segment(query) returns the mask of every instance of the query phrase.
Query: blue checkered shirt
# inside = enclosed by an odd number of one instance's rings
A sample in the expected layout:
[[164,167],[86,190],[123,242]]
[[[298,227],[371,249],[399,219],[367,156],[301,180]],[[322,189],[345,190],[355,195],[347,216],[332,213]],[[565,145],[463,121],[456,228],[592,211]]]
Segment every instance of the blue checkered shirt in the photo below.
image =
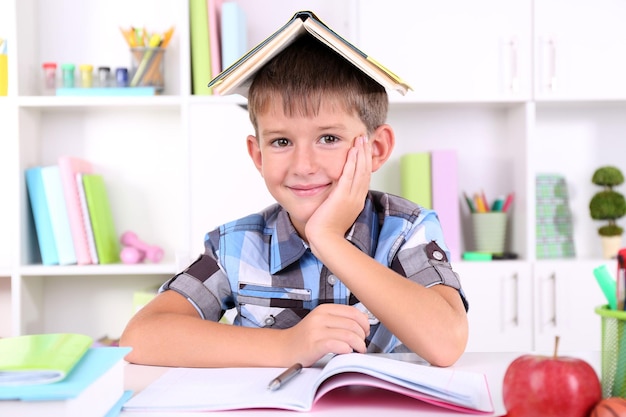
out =
[[[188,299],[205,320],[219,321],[226,310],[237,309],[233,324],[252,327],[288,328],[296,324],[310,311],[321,303],[351,304],[366,310],[342,282],[315,257],[293,227],[285,210],[276,204],[260,212],[220,226],[205,236],[205,252],[185,270],[172,278],[162,286],[161,291],[169,289],[177,291]],[[378,261],[411,280],[426,287],[441,284],[457,289],[467,309],[467,303],[457,275],[450,266],[448,250],[444,243],[440,224],[434,211],[425,209],[407,200],[385,193],[369,191],[363,210],[346,236],[352,244]],[[370,334],[366,341],[369,352],[406,352],[407,348],[381,323],[372,316]]]

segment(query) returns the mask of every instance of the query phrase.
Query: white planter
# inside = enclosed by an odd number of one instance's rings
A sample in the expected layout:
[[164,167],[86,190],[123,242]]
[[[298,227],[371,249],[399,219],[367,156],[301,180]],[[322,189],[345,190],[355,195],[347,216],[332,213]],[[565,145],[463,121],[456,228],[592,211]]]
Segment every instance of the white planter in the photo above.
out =
[[622,245],[622,235],[618,236],[602,236],[601,239],[602,240],[603,256],[606,259],[611,259],[616,258],[617,254],[620,249]]

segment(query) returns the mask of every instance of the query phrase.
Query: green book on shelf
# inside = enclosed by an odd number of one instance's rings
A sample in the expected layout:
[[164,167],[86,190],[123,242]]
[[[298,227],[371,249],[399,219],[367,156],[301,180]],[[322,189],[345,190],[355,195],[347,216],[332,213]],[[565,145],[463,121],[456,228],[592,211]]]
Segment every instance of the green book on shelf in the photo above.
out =
[[54,334],[38,334],[4,338],[0,339],[0,386],[28,385],[45,384],[62,380],[74,367],[92,344],[92,338],[86,335],[67,333],[56,333]]
[[431,163],[431,156],[430,152],[416,152],[402,155],[400,159],[401,195],[405,198],[414,202],[425,208],[432,209],[432,203]]
[[98,174],[82,174],[85,197],[87,205],[95,243],[98,260],[100,264],[120,263],[120,245],[116,231],[112,212],[107,193],[103,177]]

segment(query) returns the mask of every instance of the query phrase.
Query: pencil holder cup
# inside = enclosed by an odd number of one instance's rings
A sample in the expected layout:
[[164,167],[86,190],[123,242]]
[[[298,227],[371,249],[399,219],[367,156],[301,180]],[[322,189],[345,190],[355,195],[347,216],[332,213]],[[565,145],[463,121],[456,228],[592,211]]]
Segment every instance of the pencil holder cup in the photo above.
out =
[[601,318],[602,339],[601,342],[601,381],[603,397],[626,397],[626,311],[614,310],[607,305],[596,307],[595,311]]
[[164,73],[165,49],[161,48],[139,47],[131,48],[131,69],[129,87],[154,87],[160,93],[164,88]]
[[495,253],[503,253],[505,248],[507,217],[505,212],[486,212],[482,213],[471,213],[471,223],[473,236],[474,250],[478,252]]

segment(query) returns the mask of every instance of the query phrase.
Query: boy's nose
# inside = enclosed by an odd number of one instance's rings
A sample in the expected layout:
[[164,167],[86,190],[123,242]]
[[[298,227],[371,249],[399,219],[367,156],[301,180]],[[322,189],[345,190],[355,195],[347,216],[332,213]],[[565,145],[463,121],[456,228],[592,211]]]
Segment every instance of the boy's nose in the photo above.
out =
[[298,147],[294,153],[293,165],[292,165],[296,173],[303,175],[304,174],[309,174],[315,171],[316,167],[317,167],[316,156],[313,150],[307,147]]

